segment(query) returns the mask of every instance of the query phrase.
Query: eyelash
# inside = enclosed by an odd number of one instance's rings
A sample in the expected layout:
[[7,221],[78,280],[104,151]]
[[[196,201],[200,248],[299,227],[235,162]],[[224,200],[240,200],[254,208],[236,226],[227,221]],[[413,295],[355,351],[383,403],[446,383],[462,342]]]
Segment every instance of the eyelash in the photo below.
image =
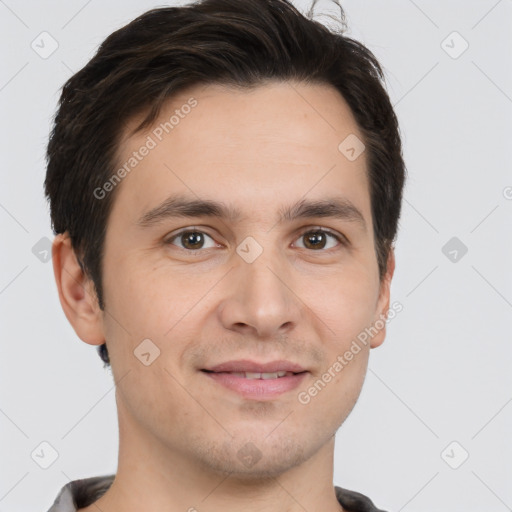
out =
[[[327,235],[333,238],[343,247],[348,245],[348,242],[343,235],[339,235],[325,228],[316,228],[312,227],[300,233],[297,238],[300,238],[309,233],[322,233]],[[171,243],[179,237],[185,233],[200,233],[209,236],[213,241],[213,237],[207,233],[198,229],[184,228],[165,241],[165,244],[170,245],[175,245]],[[197,252],[208,249],[198,249],[196,250],[179,247],[177,248],[190,253],[193,252]],[[310,249],[310,251],[315,252],[328,252],[337,249],[336,247],[328,249],[320,249],[318,250]]]

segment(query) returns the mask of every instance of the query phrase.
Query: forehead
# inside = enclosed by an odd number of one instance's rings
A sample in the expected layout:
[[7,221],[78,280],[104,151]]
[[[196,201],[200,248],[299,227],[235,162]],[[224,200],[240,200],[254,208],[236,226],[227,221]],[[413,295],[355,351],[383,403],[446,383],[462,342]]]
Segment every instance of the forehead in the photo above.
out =
[[225,142],[228,150],[240,142],[244,142],[243,151],[249,154],[256,145],[246,145],[247,137],[254,137],[254,141],[263,140],[281,145],[294,142],[305,147],[322,146],[338,150],[338,143],[350,135],[355,135],[362,140],[362,135],[350,107],[340,93],[332,85],[315,83],[311,84],[289,81],[269,81],[251,88],[240,88],[219,84],[198,84],[181,91],[174,95],[164,103],[157,118],[151,127],[133,134],[135,129],[147,114],[148,110],[129,119],[122,132],[117,156],[122,156],[145,141],[148,135],[154,139],[157,146],[183,142],[197,146]]
[[[327,85],[290,82],[270,82],[247,91],[221,85],[198,85],[178,93],[165,103],[153,125],[142,132],[130,135],[144,116],[133,117],[126,126],[117,156],[118,168],[137,158],[134,166],[123,180],[116,201],[128,203],[139,213],[161,201],[172,192],[205,199],[216,198],[252,214],[251,206],[261,210],[282,199],[300,199],[306,195],[319,198],[337,190],[342,196],[345,192],[357,201],[357,196],[368,192],[365,154],[352,161],[339,149],[347,138],[354,137],[362,141],[362,136],[349,106],[337,90]],[[360,197],[361,209],[369,208],[368,197]],[[150,148],[143,157],[133,157],[145,146]]]

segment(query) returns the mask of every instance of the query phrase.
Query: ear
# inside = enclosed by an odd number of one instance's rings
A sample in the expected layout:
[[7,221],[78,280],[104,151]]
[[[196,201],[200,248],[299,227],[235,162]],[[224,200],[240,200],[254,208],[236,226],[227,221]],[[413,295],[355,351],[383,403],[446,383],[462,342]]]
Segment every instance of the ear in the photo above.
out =
[[55,236],[52,247],[52,255],[53,267],[61,305],[66,316],[79,338],[86,343],[93,345],[101,345],[105,340],[102,318],[102,312],[99,306],[93,282],[84,273],[79,265],[68,234],[66,233]]
[[[395,268],[395,258],[394,249],[392,246],[389,251],[386,273],[381,281],[379,294],[375,316],[373,325],[377,328],[379,328],[378,332],[372,337],[370,345],[372,349],[381,345],[384,341],[386,334],[386,323],[390,302],[390,287]],[[381,324],[383,325],[381,329]]]

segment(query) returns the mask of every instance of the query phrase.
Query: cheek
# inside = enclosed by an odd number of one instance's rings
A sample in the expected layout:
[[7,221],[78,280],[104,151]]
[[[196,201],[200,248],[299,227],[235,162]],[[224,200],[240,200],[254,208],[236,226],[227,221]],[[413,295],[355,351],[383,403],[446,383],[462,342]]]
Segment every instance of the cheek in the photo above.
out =
[[371,323],[374,316],[378,292],[378,286],[372,276],[367,273],[351,272],[351,268],[317,281],[318,286],[303,289],[301,296],[306,298],[305,303],[317,316],[328,333],[328,337],[334,345],[343,344],[354,338]]
[[122,371],[134,368],[145,367],[137,357],[138,350],[142,353],[149,352],[151,358],[157,357],[165,348],[166,333],[171,329],[176,322],[174,317],[175,303],[171,305],[171,294],[164,295],[163,290],[165,286],[161,283],[156,282],[146,275],[125,267],[118,266],[110,272],[105,282],[105,297],[106,313],[104,317],[105,332],[111,361]]
[[[132,336],[139,335],[148,337],[152,335],[160,336],[171,327],[174,313],[182,302],[177,299],[177,287],[171,286],[171,282],[160,279],[149,269],[141,269],[141,265],[131,265],[126,262],[109,273],[109,279],[105,280],[109,295],[106,299],[107,310],[112,314],[111,320],[118,320]],[[151,328],[151,333],[145,330]]]
[[201,276],[194,280],[178,272],[166,271],[165,276],[160,272],[152,271],[151,267],[144,268],[140,265],[132,265],[130,271],[126,264],[124,269],[120,266],[109,273],[109,278],[106,282],[110,294],[106,303],[108,312],[105,318],[105,330],[112,362],[117,366],[119,374],[134,367],[138,370],[141,363],[136,357],[139,352],[144,353],[149,352],[151,358],[156,354],[155,364],[164,361],[180,361],[184,350],[197,336],[197,327],[201,321],[203,303],[199,303],[199,299],[204,296],[213,285],[211,276]]
[[173,437],[181,440],[183,436],[183,429],[189,428],[190,416],[196,416],[204,412],[199,403],[192,399],[186,388],[180,384],[180,377],[166,364],[165,357],[160,357],[149,366],[144,366],[133,358],[128,366],[125,361],[116,361],[116,365],[112,367],[115,374],[115,379],[117,383],[118,404],[120,417],[125,421],[132,421],[127,418],[132,418],[147,431],[161,438],[164,443]]
[[334,432],[340,427],[349,415],[357,401],[364,383],[368,359],[368,349],[363,347],[356,355],[350,351],[350,360],[346,358],[347,348],[343,343],[339,343],[338,348],[331,351],[324,367],[319,374],[300,390],[297,396],[298,404],[298,412],[302,412],[309,418],[322,418],[318,428]]

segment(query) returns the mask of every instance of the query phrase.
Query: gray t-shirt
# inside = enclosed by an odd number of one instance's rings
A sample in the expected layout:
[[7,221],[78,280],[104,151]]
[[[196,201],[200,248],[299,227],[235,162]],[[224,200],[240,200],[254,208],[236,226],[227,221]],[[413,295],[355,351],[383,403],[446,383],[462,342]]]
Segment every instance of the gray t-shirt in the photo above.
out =
[[[106,492],[113,482],[115,475],[109,475],[107,476],[93,477],[71,481],[62,488],[53,504],[47,512],[76,512],[78,509],[87,507],[96,501]],[[335,486],[336,497],[344,509],[350,512],[386,512],[377,508],[370,499],[362,494]]]

